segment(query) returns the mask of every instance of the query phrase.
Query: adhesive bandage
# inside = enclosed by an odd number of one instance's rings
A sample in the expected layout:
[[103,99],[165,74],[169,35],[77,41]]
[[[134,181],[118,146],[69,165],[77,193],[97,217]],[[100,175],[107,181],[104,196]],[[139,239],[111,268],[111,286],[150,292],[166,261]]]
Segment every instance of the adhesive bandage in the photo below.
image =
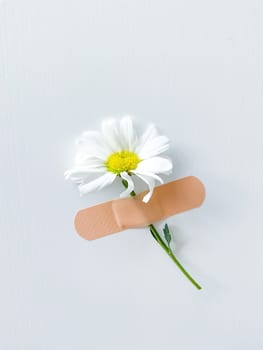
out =
[[142,199],[147,192],[141,193],[134,197],[125,198],[113,200],[88,208],[80,210],[76,215],[75,220],[75,227],[80,236],[86,239],[91,240],[99,238],[131,228],[143,227],[171,216],[200,206],[204,200],[205,196],[205,189],[200,180],[193,176],[183,178],[155,187],[152,197],[148,203],[144,203]]

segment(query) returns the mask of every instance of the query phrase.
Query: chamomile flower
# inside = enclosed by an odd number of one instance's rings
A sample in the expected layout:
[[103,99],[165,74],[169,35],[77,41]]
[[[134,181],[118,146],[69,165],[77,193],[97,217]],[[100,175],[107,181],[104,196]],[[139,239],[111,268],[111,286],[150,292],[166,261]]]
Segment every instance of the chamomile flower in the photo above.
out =
[[121,193],[121,197],[129,196],[134,190],[134,185],[133,176],[138,177],[147,184],[149,191],[143,198],[143,202],[148,202],[152,195],[156,181],[163,184],[163,179],[158,175],[171,173],[173,165],[170,159],[161,156],[164,152],[168,150],[170,142],[166,136],[160,135],[154,125],[150,125],[143,134],[139,137],[136,132],[131,118],[127,116],[119,120],[115,119],[106,120],[102,122],[101,132],[93,131],[84,132],[77,141],[77,152],[74,167],[65,172],[65,178],[77,183],[81,195],[88,193],[92,191],[99,190],[113,183],[115,179],[119,177],[126,182],[127,188]]

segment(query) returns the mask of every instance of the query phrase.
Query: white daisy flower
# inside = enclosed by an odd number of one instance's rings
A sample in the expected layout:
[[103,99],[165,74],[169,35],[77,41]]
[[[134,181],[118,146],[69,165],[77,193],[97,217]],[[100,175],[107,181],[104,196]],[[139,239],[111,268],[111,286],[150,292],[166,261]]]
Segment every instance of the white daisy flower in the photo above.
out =
[[[171,160],[160,156],[163,153],[168,150],[170,142],[166,136],[160,135],[154,125],[150,125],[146,130],[141,137],[138,137],[133,125],[132,119],[127,115],[120,120],[112,119],[106,120],[102,122],[101,132],[91,131],[84,132],[77,141],[78,150],[76,155],[75,166],[71,169],[65,172],[65,178],[69,179],[78,184],[79,190],[81,195],[88,193],[92,191],[99,190],[111,184],[118,177],[122,178],[125,182],[127,186],[126,190],[120,194],[121,197],[129,196],[134,190],[134,184],[132,176],[136,176],[145,182],[149,188],[149,192],[144,196],[143,201],[148,202],[152,195],[156,181],[164,183],[159,174],[170,174],[173,166]],[[92,175],[97,175],[96,179],[91,180]]]

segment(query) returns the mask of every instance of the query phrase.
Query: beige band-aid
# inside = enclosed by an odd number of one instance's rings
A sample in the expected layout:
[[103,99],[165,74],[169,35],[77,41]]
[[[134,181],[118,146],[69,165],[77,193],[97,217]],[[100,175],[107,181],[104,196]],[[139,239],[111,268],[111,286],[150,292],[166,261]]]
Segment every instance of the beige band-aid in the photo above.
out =
[[92,240],[118,232],[130,228],[143,227],[171,216],[200,206],[204,200],[205,196],[205,189],[200,180],[193,176],[189,176],[169,183],[158,186],[154,189],[153,195],[148,203],[141,202],[146,192],[141,193],[134,197],[119,199],[110,201],[88,208],[79,211],[75,218],[75,227],[80,236],[88,240]]

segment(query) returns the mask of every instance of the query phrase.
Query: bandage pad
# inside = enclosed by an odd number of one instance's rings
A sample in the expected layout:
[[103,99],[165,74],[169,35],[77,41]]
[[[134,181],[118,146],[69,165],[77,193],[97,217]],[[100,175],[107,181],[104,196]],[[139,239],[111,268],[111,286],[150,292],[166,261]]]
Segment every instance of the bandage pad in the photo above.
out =
[[148,191],[141,193],[134,197],[113,200],[88,208],[81,210],[76,214],[75,221],[75,227],[80,236],[88,240],[92,240],[106,236],[130,228],[144,227],[155,222],[159,221],[171,216],[200,206],[204,200],[205,196],[205,187],[195,176],[190,176],[155,187],[152,197],[148,203],[142,202],[142,199]]

